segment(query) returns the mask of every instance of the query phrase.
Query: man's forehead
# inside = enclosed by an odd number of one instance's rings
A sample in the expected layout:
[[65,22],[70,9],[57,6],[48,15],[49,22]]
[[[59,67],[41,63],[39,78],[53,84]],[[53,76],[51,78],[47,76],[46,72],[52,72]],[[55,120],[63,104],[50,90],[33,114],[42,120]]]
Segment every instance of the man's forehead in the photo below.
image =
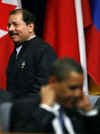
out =
[[18,18],[18,17],[22,18],[22,13],[20,12],[17,13],[9,15],[9,18]]
[[16,21],[15,22],[20,20],[24,20],[22,18],[22,14],[13,14],[11,15],[10,15],[8,19],[8,24],[10,21],[14,21],[12,22]]
[[83,85],[83,81],[84,77],[83,79],[83,74],[79,73],[73,73],[69,75],[66,79],[67,80],[64,80],[65,83],[70,86],[79,86]]

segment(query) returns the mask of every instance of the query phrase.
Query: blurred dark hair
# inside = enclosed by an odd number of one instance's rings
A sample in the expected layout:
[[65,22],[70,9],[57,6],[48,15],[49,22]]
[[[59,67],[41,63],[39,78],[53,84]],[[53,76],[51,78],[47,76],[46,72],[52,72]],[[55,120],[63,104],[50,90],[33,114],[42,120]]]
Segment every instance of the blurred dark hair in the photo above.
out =
[[54,76],[55,77],[57,81],[62,81],[68,78],[70,72],[76,72],[82,74],[83,74],[83,70],[80,64],[73,59],[71,58],[61,58],[63,59],[59,59],[54,62],[52,66],[51,75],[52,76]]

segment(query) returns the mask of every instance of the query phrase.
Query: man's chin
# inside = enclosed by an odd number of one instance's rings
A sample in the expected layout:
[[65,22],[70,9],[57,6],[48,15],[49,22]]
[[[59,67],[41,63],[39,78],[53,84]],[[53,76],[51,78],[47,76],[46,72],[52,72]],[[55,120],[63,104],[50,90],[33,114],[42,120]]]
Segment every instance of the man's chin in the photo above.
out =
[[19,44],[21,42],[18,40],[12,40],[14,44]]
[[10,36],[10,37],[13,42],[14,44],[15,42],[15,44],[19,42],[19,39],[13,36]]

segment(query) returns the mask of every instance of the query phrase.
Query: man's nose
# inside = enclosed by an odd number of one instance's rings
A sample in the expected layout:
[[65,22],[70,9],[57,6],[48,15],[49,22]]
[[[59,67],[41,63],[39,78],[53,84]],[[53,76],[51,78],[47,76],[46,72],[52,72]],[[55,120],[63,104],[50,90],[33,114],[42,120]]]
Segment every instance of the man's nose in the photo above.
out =
[[74,94],[76,97],[81,95],[82,93],[82,89],[78,88],[77,88],[74,93]]
[[8,31],[12,31],[16,29],[15,28],[13,25],[11,25],[8,27]]

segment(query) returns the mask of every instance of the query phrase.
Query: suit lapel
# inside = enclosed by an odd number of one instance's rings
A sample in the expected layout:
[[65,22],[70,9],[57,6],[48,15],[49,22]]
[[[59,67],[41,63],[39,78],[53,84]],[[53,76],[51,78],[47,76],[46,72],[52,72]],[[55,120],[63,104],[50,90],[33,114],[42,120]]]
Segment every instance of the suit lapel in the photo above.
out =
[[16,58],[17,62],[20,58],[21,57],[24,55],[24,52],[26,48],[27,47],[23,45],[23,46],[20,51],[18,55],[17,56],[17,60]]

